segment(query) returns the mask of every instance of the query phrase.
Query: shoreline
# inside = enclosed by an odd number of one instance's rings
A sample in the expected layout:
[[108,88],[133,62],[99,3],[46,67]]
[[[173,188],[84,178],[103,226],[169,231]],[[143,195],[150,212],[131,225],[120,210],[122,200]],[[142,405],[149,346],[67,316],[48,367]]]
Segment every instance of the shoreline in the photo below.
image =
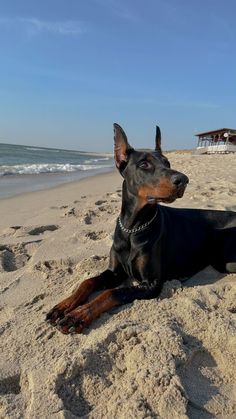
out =
[[51,189],[58,186],[80,181],[80,180],[91,177],[97,176],[97,175],[111,172],[115,169],[112,167],[105,167],[102,169],[93,169],[84,171],[59,173],[49,173],[31,174],[13,175],[0,177],[0,201],[9,198],[21,195],[22,194]]
[[[9,224],[14,225],[29,223],[28,217],[30,213],[39,213],[43,210],[48,210],[52,207],[56,206],[60,207],[71,201],[71,206],[75,200],[83,198],[86,203],[86,197],[90,197],[94,194],[98,196],[103,194],[105,188],[110,194],[116,188],[120,188],[123,180],[115,168],[108,172],[93,174],[80,179],[52,186],[52,187],[34,191],[23,192],[13,196],[0,198],[0,227]],[[36,217],[40,219],[40,214]]]

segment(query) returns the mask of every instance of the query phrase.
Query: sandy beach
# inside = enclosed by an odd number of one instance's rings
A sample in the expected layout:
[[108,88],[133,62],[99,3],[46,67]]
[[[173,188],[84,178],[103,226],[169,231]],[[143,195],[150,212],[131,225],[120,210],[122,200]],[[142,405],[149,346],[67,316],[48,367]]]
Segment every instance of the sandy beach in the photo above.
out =
[[[45,322],[45,315],[54,305],[75,289],[82,280],[106,269],[114,228],[120,207],[122,177],[114,171],[46,190],[22,194],[15,197],[0,200],[0,333],[1,337],[0,378],[0,418],[51,418],[107,418],[111,419],[144,418],[204,418],[236,418],[236,275],[222,275],[210,267],[182,283],[177,280],[165,283],[159,299],[137,301],[104,314],[80,335],[64,335]],[[172,167],[187,174],[191,180],[183,197],[170,206],[178,207],[224,209],[236,210],[236,155],[195,156],[188,153],[173,152],[168,154]]]

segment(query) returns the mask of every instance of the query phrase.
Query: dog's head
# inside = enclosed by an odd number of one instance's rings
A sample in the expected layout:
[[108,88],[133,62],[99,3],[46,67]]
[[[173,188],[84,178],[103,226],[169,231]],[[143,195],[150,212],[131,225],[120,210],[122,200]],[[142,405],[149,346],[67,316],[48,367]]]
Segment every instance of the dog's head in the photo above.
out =
[[114,153],[116,165],[119,171],[124,178],[126,182],[129,192],[138,197],[141,206],[148,204],[155,204],[158,202],[170,203],[177,199],[182,197],[188,182],[188,177],[180,172],[171,169],[169,161],[163,154],[161,148],[161,132],[158,126],[156,128],[155,151],[135,150],[129,143],[127,137],[123,129],[116,122],[114,125]]

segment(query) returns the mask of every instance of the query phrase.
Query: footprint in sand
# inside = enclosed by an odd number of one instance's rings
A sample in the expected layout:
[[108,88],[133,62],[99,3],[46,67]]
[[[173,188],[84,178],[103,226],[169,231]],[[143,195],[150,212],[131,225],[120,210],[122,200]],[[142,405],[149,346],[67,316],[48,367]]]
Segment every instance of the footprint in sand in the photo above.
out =
[[47,277],[51,276],[51,273],[53,270],[54,274],[55,272],[57,277],[66,275],[74,273],[73,272],[73,262],[68,258],[69,259],[61,260],[55,260],[41,261],[34,265],[34,269],[41,272],[46,273]]
[[[204,412],[204,407],[212,398],[212,404],[218,404],[217,398],[222,398],[223,394],[218,393],[218,388],[213,384],[222,381],[220,371],[217,367],[217,363],[210,352],[208,352],[205,348],[193,348],[191,355],[191,361],[180,367],[178,371],[180,380],[187,394],[191,395],[191,399],[189,399],[189,406],[191,413],[195,418],[200,411]],[[188,340],[193,338],[190,338],[186,340],[185,344],[189,344]]]
[[122,190],[121,189],[117,189],[116,191],[118,196],[121,197],[122,195]]
[[26,235],[39,235],[49,231],[51,232],[56,230],[59,229],[59,226],[52,224],[53,225],[35,226],[36,227],[30,226],[25,227],[21,226],[12,226],[6,229],[3,236],[9,236],[22,237]]
[[116,214],[118,210],[117,211],[117,206],[107,205],[101,205],[100,207],[99,205],[99,210],[102,212],[107,212],[109,214]]
[[64,217],[69,217],[74,216],[72,217],[77,217],[81,216],[81,210],[77,208],[73,207],[71,208],[61,216]]
[[[34,307],[37,303],[42,301],[45,298],[46,294],[44,293],[40,294],[39,294],[34,297],[31,301],[25,303],[24,306],[25,307],[29,308],[29,309]],[[36,311],[38,311],[41,307],[42,309],[42,304],[40,307],[38,307]]]
[[35,331],[35,337],[37,341],[39,339],[44,342],[49,340],[53,337],[56,332],[56,330],[51,328],[50,326],[44,323],[38,327]]
[[[109,202],[114,203],[120,202],[115,198],[118,198],[113,196],[109,201],[96,201],[99,202],[99,206],[98,209],[102,212],[107,212],[109,214],[113,214],[117,212],[117,205],[110,205]],[[107,205],[104,205],[105,204]]]
[[0,409],[0,418],[8,418],[12,417],[19,418],[24,416],[24,405],[25,407],[24,398],[22,392],[21,374],[17,373],[13,374],[12,371],[8,371],[9,375],[5,376],[0,381],[0,396],[1,400]]
[[3,321],[0,325],[0,337],[6,330],[8,333],[9,336],[9,328],[11,324],[11,320],[7,320],[7,321],[3,323]]
[[86,258],[82,260],[77,264],[75,269],[76,275],[76,276],[80,278],[84,278],[85,274],[87,276],[91,276],[106,269],[107,269],[108,261],[108,256],[104,256],[94,255],[89,258]]
[[4,237],[7,237],[17,235],[18,231],[22,229],[22,226],[11,226],[7,228],[2,231],[2,235],[0,236]]
[[20,394],[21,390],[20,383],[20,376],[18,373],[17,375],[9,376],[4,378],[0,380],[0,395],[11,395],[11,394],[15,395]]
[[24,244],[19,244],[17,245],[0,245],[0,272],[10,272],[15,271],[23,267],[28,261],[31,257],[27,252],[26,247]]
[[96,232],[97,231],[92,231],[88,233],[85,236],[85,237],[95,241],[97,240],[101,240],[107,237],[108,235],[109,234],[104,231],[100,231]]
[[84,220],[85,224],[92,224],[93,221],[96,216],[97,218],[97,215],[95,211],[91,210],[87,211],[87,212],[84,217]]
[[96,203],[94,204],[99,206],[103,204],[109,202],[106,200],[99,200],[95,202]]
[[59,229],[59,226],[52,224],[53,225],[49,225],[39,226],[29,230],[26,232],[30,235],[39,235],[44,233],[48,231],[50,231],[51,232]]
[[25,266],[25,265],[31,258],[37,250],[42,240],[35,240],[35,241],[12,245],[0,245],[0,272],[10,272],[15,271]]
[[16,231],[17,230],[21,228],[23,226],[13,226],[9,227]]
[[[34,387],[34,383],[32,383],[32,378],[29,379],[28,372],[27,374],[21,371],[20,374],[17,370],[14,375],[10,370],[6,376],[0,380],[0,399],[1,397],[0,416],[2,418],[13,418],[33,417],[31,410],[31,406],[33,402],[33,398],[32,395]],[[30,374],[31,377],[31,371]]]
[[10,229],[11,229],[13,234],[15,234],[18,230],[22,228],[22,226],[11,226]]
[[57,210],[65,209],[68,208],[68,205],[60,205],[62,206],[57,207],[59,206],[51,206],[50,209]]

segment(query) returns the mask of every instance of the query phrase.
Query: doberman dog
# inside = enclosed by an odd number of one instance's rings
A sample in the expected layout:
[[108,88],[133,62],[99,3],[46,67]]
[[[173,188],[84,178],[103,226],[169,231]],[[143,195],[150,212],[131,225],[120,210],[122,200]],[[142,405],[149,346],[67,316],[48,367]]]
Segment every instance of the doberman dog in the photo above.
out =
[[[58,304],[48,313],[46,318],[52,325],[56,325],[63,333],[79,333],[102,313],[116,306],[132,302],[136,299],[151,299],[157,297],[164,281],[179,278],[185,278],[194,274],[208,265],[212,266],[221,272],[236,273],[236,213],[231,211],[208,210],[198,209],[180,209],[159,205],[159,202],[170,203],[183,196],[188,180],[187,176],[170,168],[170,163],[163,154],[161,148],[161,133],[159,127],[156,127],[156,138],[155,151],[135,150],[129,145],[125,132],[118,124],[114,124],[115,161],[118,169],[123,178],[122,203],[121,212],[116,225],[113,244],[110,253],[109,268],[97,276],[85,280],[73,294]],[[120,286],[128,279],[137,281],[138,285]],[[94,291],[103,291],[96,297],[88,302],[88,298]]]

